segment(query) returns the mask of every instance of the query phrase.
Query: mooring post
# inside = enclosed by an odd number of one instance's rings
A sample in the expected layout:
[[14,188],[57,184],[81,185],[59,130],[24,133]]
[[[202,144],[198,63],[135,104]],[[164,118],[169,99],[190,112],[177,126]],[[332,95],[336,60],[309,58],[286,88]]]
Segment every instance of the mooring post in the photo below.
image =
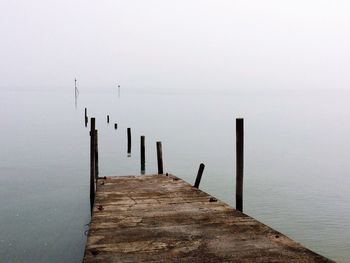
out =
[[199,187],[201,180],[202,176],[205,166],[202,162],[199,167],[199,168],[195,182],[194,186],[195,188],[199,188]]
[[96,169],[95,162],[95,152],[96,154],[95,147],[95,118],[91,118],[90,138],[90,200],[91,212],[92,214],[95,196],[95,167]]
[[242,118],[237,118],[236,121],[236,209],[242,212],[243,212],[243,179],[244,157],[244,119]]
[[98,130],[95,130],[94,134],[94,138],[95,146],[94,145],[95,153],[95,179],[96,185],[97,187],[97,183],[99,176],[99,168],[98,161],[99,163],[98,152]]
[[87,108],[85,108],[85,127],[87,127],[88,119],[87,112]]
[[114,128],[117,129],[118,128],[118,124],[116,123],[114,123]]
[[109,123],[109,115],[107,115],[107,123]]
[[163,165],[162,148],[162,144],[159,140],[157,143],[156,141],[157,153],[157,158],[158,170],[158,174],[163,174]]
[[141,173],[144,174],[145,172],[145,136],[141,136],[140,147],[141,164]]
[[131,154],[131,128],[127,128],[127,153],[130,154]]

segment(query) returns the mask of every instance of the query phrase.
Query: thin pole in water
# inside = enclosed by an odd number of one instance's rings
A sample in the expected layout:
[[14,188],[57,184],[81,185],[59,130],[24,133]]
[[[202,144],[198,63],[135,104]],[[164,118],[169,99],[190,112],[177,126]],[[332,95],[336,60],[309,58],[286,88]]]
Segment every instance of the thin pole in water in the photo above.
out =
[[243,179],[244,157],[244,119],[242,118],[237,118],[236,121],[236,209],[242,212],[243,212]]
[[78,89],[77,88],[77,80],[75,77],[75,108],[77,108],[77,100],[79,93]]

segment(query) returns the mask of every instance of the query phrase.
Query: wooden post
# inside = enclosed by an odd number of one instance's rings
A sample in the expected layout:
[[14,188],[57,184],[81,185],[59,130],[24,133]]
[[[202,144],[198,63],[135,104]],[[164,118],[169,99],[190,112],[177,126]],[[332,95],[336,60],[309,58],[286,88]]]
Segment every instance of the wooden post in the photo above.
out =
[[131,128],[127,128],[127,153],[130,154],[131,154]]
[[141,173],[144,174],[145,172],[145,136],[141,136],[140,147],[141,164]]
[[199,188],[199,187],[201,180],[202,176],[205,166],[202,162],[199,167],[199,168],[195,182],[194,186],[195,188]]
[[85,127],[87,127],[88,119],[87,112],[87,108],[85,108]]
[[107,123],[109,123],[109,115],[107,115]]
[[244,157],[244,122],[243,118],[237,118],[236,121],[236,209],[242,212],[243,212],[243,179]]
[[98,161],[99,163],[98,152],[98,130],[95,130],[94,137],[95,146],[94,144],[95,152],[95,180],[97,186],[97,182],[99,177],[99,168]]
[[157,150],[157,156],[158,170],[158,174],[163,174],[163,165],[162,148],[162,144],[159,140],[156,144]]
[[118,128],[118,124],[116,122],[114,125],[115,130],[116,129]]
[[95,196],[95,152],[96,152],[94,146],[95,148],[95,118],[91,118],[90,140],[90,200],[91,212],[92,214]]

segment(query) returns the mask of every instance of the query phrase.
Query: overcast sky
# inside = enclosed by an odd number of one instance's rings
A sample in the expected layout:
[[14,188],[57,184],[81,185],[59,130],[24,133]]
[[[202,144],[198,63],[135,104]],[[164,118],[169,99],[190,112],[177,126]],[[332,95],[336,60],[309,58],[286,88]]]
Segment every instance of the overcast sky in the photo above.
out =
[[81,89],[85,87],[107,87],[119,84],[132,88],[221,88],[226,89],[305,88],[320,89],[333,88],[350,88],[350,0],[344,0],[211,0],[122,0],[0,0],[0,88],[24,87],[50,88],[54,89],[72,87],[76,76]]

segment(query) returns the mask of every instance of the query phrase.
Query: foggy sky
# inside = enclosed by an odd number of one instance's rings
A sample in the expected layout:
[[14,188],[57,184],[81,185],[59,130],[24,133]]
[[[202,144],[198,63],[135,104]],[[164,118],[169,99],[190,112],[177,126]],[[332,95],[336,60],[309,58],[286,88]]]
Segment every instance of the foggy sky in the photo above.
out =
[[220,0],[138,0],[95,0],[0,0],[0,88],[24,88],[67,89],[73,86],[75,77],[77,77],[80,89],[95,87],[111,87],[120,84],[125,87],[146,89],[155,88],[246,89],[259,89],[272,88],[289,89],[300,88],[325,89],[332,88],[343,89],[350,88],[350,0],[330,0],[235,0],[230,1]]

